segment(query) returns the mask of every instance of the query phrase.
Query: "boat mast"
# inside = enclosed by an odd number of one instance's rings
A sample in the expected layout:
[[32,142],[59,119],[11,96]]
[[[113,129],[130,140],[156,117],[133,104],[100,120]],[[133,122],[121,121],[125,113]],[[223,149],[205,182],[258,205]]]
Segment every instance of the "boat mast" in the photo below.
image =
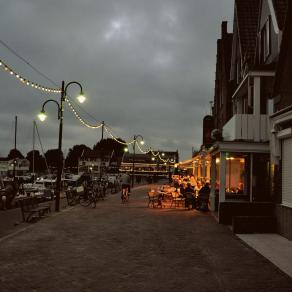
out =
[[[16,151],[17,137],[17,116],[15,116],[15,129],[14,144],[14,151],[16,155]],[[16,158],[17,157],[13,158],[13,181],[15,181],[16,164]]]
[[35,131],[36,123],[34,119],[33,121],[33,153],[32,166],[33,180],[35,180]]

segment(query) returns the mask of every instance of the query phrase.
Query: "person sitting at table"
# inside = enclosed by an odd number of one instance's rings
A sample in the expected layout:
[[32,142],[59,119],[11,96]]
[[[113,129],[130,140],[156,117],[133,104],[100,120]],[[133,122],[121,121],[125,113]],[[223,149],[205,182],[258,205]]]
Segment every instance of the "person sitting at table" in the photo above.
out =
[[185,189],[183,184],[180,184],[179,189],[180,197],[184,197],[183,196]]
[[173,185],[177,190],[179,188],[179,184],[178,180],[174,180]]
[[192,208],[195,208],[196,202],[195,197],[195,193],[194,189],[189,182],[187,185],[183,192],[183,195],[185,199],[185,208],[187,208],[191,209],[190,206],[192,206]]
[[191,174],[190,179],[190,183],[193,188],[196,186],[196,180],[193,174],[192,176]]

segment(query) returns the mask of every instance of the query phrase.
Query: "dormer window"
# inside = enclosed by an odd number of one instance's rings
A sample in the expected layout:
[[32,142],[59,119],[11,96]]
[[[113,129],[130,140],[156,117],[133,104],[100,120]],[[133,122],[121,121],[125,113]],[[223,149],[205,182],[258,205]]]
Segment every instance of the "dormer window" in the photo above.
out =
[[260,44],[259,49],[260,63],[262,63],[266,62],[266,61],[269,56],[271,52],[271,30],[270,17],[268,17],[260,32]]

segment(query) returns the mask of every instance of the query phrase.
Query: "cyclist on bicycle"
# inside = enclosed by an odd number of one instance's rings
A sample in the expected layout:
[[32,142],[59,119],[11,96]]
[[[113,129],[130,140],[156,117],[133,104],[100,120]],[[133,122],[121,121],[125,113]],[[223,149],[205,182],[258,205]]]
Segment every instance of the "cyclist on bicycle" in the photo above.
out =
[[123,174],[121,177],[120,181],[122,186],[122,200],[126,199],[128,199],[123,197],[125,196],[128,197],[128,196],[130,192],[130,184],[131,180],[129,175],[127,174]]

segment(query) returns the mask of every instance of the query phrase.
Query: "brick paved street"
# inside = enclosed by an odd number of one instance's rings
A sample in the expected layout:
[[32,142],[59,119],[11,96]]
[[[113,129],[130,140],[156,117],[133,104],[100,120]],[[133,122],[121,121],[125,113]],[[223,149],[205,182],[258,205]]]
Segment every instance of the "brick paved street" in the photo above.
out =
[[243,243],[225,226],[219,225],[210,213],[169,209],[147,209],[146,187],[139,187],[134,190],[129,204],[121,205],[119,195],[109,195],[105,202],[99,202],[96,209],[86,208],[79,206],[62,211],[27,227],[24,231],[0,240],[0,291],[68,291],[72,292],[89,291],[244,291],[292,291],[292,280],[269,262]]

